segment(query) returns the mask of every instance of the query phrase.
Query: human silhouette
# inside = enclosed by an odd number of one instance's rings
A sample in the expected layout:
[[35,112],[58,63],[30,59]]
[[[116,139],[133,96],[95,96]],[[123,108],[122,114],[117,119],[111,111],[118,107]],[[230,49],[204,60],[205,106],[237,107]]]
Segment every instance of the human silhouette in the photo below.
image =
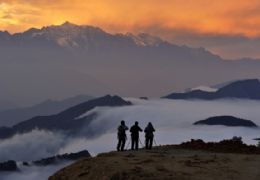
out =
[[154,136],[153,132],[155,132],[155,130],[151,122],[150,121],[144,131],[145,133],[145,139],[146,139],[145,141],[146,149],[152,149]]
[[121,124],[118,128],[118,140],[117,151],[124,151],[124,148],[127,137],[126,134],[126,130],[128,130],[128,128],[125,124],[125,120],[124,122],[122,119]]
[[132,141],[131,145],[131,149],[133,150],[135,150],[133,149],[138,150],[139,138],[139,132],[140,132],[144,131],[138,126],[138,122],[136,120],[135,125],[132,126],[130,130],[131,134],[131,141],[132,139],[131,143]]

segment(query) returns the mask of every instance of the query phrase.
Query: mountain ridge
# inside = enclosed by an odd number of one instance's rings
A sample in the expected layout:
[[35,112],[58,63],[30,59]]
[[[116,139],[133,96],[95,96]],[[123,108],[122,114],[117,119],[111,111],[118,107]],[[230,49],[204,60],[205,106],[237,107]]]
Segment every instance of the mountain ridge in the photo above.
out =
[[[111,34],[94,27],[73,25],[69,23],[61,25],[53,26],[48,26],[41,29],[31,29],[24,33],[20,33],[0,39],[0,54],[2,55],[1,62],[3,65],[0,69],[1,74],[0,81],[3,82],[3,90],[2,97],[9,97],[12,102],[27,101],[36,101],[38,99],[45,99],[48,97],[58,97],[63,98],[73,94],[84,94],[85,91],[95,96],[99,96],[103,94],[113,93],[122,96],[129,96],[140,97],[144,96],[157,97],[173,90],[181,90],[192,86],[216,84],[225,81],[230,81],[235,79],[250,78],[260,78],[260,61],[228,61],[213,53],[204,48],[194,48],[183,45],[177,45],[147,34],[134,35],[129,33],[127,34]],[[27,89],[34,89],[33,94]],[[12,89],[20,89],[19,93]],[[7,39],[12,37],[10,41],[2,39]],[[8,82],[5,77],[9,77]]]
[[214,92],[210,92],[199,90],[192,90],[188,92],[182,93],[172,93],[163,97],[163,98],[174,99],[201,99],[212,100],[216,99],[233,98],[249,99],[260,100],[260,83],[259,79],[248,79],[244,80],[241,80],[232,82],[228,84],[227,84],[216,91]]
[[0,39],[7,41],[10,41],[14,43],[25,41],[40,40],[45,40],[56,43],[56,45],[66,48],[76,48],[84,45],[86,46],[90,46],[90,43],[94,43],[96,42],[91,40],[100,40],[100,38],[105,38],[116,41],[116,40],[121,41],[128,41],[129,45],[146,46],[150,46],[159,45],[166,42],[161,39],[161,38],[149,35],[145,33],[141,33],[137,35],[130,33],[123,34],[121,33],[111,34],[98,27],[93,26],[89,25],[78,25],[68,22],[66,22],[60,25],[55,25],[45,26],[39,29],[37,28],[31,28],[23,32],[11,34],[6,31],[0,31]]
[[[2,40],[9,41],[12,45],[16,45],[20,46],[24,45],[23,41],[30,43],[41,43],[37,45],[49,44],[50,46],[54,46],[71,50],[72,49],[94,51],[101,46],[106,46],[101,48],[101,49],[105,48],[106,49],[113,45],[120,49],[122,48],[122,44],[127,47],[158,47],[171,47],[178,48],[179,50],[183,49],[186,53],[190,51],[194,55],[201,53],[209,54],[211,56],[220,57],[216,55],[201,47],[197,48],[193,48],[186,46],[180,46],[162,39],[160,37],[144,33],[135,34],[128,32],[124,34],[122,33],[116,33],[112,34],[105,31],[99,27],[88,25],[78,25],[68,22],[66,22],[60,25],[55,25],[45,26],[41,28],[31,28],[23,32],[16,33],[12,34],[6,31],[0,31],[0,32],[5,38],[2,37]],[[107,42],[111,40],[110,44],[106,44],[106,38]],[[1,35],[0,36],[1,41]]]
[[[107,95],[102,97],[94,99],[78,104],[67,109],[59,113],[47,116],[37,116],[27,120],[21,122],[11,127],[0,127],[0,139],[4,139],[9,138],[16,134],[20,133],[21,134],[29,132],[35,129],[51,131],[59,131],[63,132],[68,135],[72,135],[74,136],[78,135],[83,127],[87,128],[87,127],[96,116],[95,112],[86,116],[81,118],[77,118],[81,115],[87,112],[96,107],[102,107],[107,106],[112,107],[132,105],[131,101],[126,101],[121,98],[122,97],[116,96]],[[89,132],[91,131],[85,133],[85,136],[94,136],[100,132]]]
[[0,112],[0,126],[11,126],[20,122],[27,119],[31,118],[35,116],[45,115],[49,115],[57,113],[70,107],[80,103],[95,98],[90,96],[84,95],[80,95],[72,97],[61,100],[50,100],[50,99],[34,105],[27,107],[15,108],[11,108],[1,111]]

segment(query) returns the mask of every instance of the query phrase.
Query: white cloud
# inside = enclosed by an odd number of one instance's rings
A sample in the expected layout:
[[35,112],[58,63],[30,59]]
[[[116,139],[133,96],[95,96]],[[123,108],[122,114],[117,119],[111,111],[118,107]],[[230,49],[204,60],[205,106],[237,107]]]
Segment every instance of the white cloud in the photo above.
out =
[[46,157],[54,155],[59,149],[59,148],[65,144],[65,139],[63,135],[56,133],[48,132],[44,131],[34,130],[32,132],[20,135],[20,134],[15,135],[15,136],[10,139],[8,139],[0,141],[0,161],[4,161],[12,159],[12,160],[21,161],[26,161],[37,160]]
[[[140,126],[143,128],[151,121],[156,129],[155,138],[157,144],[174,144],[189,140],[192,138],[196,139],[200,138],[206,141],[216,141],[235,136],[242,136],[245,142],[251,144],[257,144],[252,139],[260,136],[260,128],[231,127],[219,126],[196,126],[192,125],[195,121],[204,119],[211,116],[226,115],[230,115],[251,120],[260,126],[260,114],[259,110],[260,106],[260,101],[240,100],[199,101],[172,100],[162,99],[156,99],[147,101],[143,100],[129,98],[126,100],[130,100],[135,104],[131,106],[109,108],[107,107],[95,108],[92,112],[98,113],[98,117],[89,126],[91,131],[94,130],[99,132],[103,135],[88,139],[83,136],[78,138],[68,138],[62,134],[40,131],[34,131],[30,133],[22,135],[18,135],[10,139],[0,142],[0,159],[29,160],[38,159],[56,154],[60,154],[80,151],[86,149],[95,156],[97,153],[110,151],[115,149],[117,141],[116,130],[121,120],[124,119],[129,127],[134,124],[135,121],[139,121]],[[32,167],[27,169],[23,167],[21,173],[13,173],[6,175],[1,175],[0,178],[13,179],[11,180],[22,179],[30,180],[34,179],[43,180],[57,170],[67,164],[42,168]],[[144,135],[142,132],[140,136],[142,144],[144,141]],[[128,139],[126,146],[130,147]],[[128,137],[130,136],[128,131]]]

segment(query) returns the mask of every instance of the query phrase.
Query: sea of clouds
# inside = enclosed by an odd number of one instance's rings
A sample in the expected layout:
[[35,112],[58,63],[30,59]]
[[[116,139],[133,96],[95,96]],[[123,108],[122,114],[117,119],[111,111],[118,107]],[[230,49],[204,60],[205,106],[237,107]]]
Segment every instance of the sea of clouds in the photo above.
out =
[[[62,134],[58,133],[35,130],[30,133],[15,136],[11,139],[0,141],[0,161],[10,160],[23,161],[30,161],[39,159],[57,154],[76,152],[86,149],[93,155],[104,152],[115,150],[117,141],[116,130],[121,120],[125,120],[126,123],[130,128],[137,120],[141,128],[145,128],[148,122],[152,122],[156,130],[155,135],[155,142],[157,145],[170,144],[175,144],[192,139],[202,139],[205,141],[217,141],[230,138],[234,136],[241,136],[246,144],[257,144],[252,138],[260,137],[260,128],[254,128],[235,127],[215,126],[197,126],[191,125],[196,121],[205,119],[212,116],[226,115],[230,115],[254,121],[260,127],[260,102],[251,100],[236,100],[238,99],[228,100],[205,101],[197,100],[175,100],[159,99],[143,100],[132,98],[125,98],[130,101],[135,105],[131,106],[117,107],[112,108],[108,107],[97,107],[84,115],[94,112],[98,114],[97,118],[89,125],[88,129],[99,132],[99,136],[89,139],[84,137],[84,131],[87,129],[82,128],[82,136],[75,138],[68,137]],[[36,167],[26,168],[22,167],[21,173],[0,174],[0,179],[23,179],[20,177],[26,177],[25,179],[30,180],[37,179],[39,180],[44,179],[59,169],[67,165],[72,162],[65,162],[57,166],[50,166],[42,168]],[[140,133],[141,148],[144,143],[144,133]],[[129,149],[130,135],[127,131],[128,139],[126,145]]]

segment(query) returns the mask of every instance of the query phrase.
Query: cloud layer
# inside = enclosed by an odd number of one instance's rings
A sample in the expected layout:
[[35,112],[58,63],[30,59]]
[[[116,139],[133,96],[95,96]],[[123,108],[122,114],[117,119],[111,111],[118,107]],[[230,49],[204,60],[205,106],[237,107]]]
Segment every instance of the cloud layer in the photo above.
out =
[[[249,144],[257,144],[251,139],[259,137],[260,133],[260,129],[237,127],[211,126],[192,126],[195,121],[204,119],[211,116],[226,115],[231,115],[242,118],[253,120],[256,124],[260,125],[259,114],[260,101],[240,100],[199,101],[192,101],[157,99],[147,101],[143,100],[129,98],[135,104],[131,106],[110,108],[106,107],[92,109],[92,112],[98,113],[98,117],[90,124],[90,128],[100,132],[100,136],[93,138],[87,140],[82,133],[82,137],[74,138],[69,138],[61,134],[35,130],[30,133],[22,135],[18,135],[8,140],[0,141],[0,161],[12,159],[20,161],[28,161],[63,153],[77,152],[86,149],[93,155],[96,155],[97,153],[110,151],[115,149],[117,141],[116,130],[121,120],[124,119],[129,127],[134,124],[135,121],[139,121],[140,126],[143,128],[151,121],[156,129],[155,136],[156,145],[163,144],[171,144],[180,143],[187,140],[200,138],[206,141],[217,141],[235,136],[242,136],[244,141]],[[57,166],[53,166],[42,168],[33,166],[28,168],[22,167],[22,171],[18,173],[4,174],[0,175],[0,179],[22,179],[31,180],[36,179],[43,180],[60,168],[70,163],[68,162]],[[143,145],[145,135],[141,132],[140,139]],[[126,145],[129,149],[130,136],[128,131],[128,139]]]

